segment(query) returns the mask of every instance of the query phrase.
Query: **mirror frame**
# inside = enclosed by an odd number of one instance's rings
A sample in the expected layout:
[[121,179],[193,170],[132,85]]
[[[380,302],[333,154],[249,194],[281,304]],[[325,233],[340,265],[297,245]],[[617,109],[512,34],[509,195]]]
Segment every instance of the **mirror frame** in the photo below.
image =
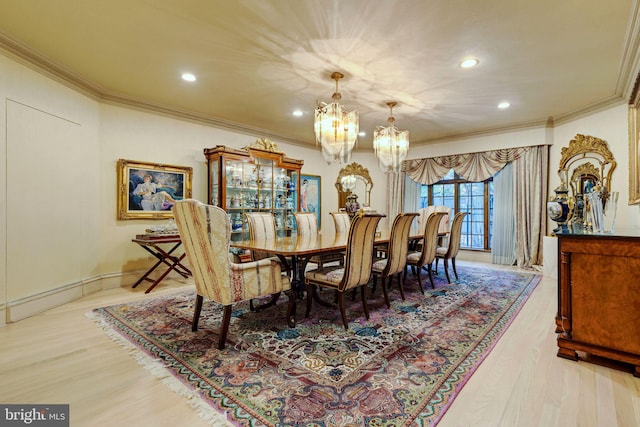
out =
[[[569,186],[572,192],[571,196],[575,197],[576,193],[582,193],[582,188],[577,188],[576,181],[579,177],[582,186],[583,177],[592,178],[596,179],[596,185],[600,185],[606,188],[608,192],[612,192],[611,183],[611,178],[617,164],[606,142],[599,138],[587,135],[578,134],[570,141],[569,145],[561,149],[561,160],[559,166],[558,173],[562,179],[563,174],[571,180],[567,183],[562,183]],[[592,159],[598,162],[598,166],[594,166],[590,161],[582,161],[586,159]]]
[[361,178],[365,183],[365,200],[363,201],[363,205],[370,206],[370,195],[373,184],[371,177],[367,168],[364,167],[356,162],[354,162],[341,169],[336,180],[335,185],[338,192],[338,208],[344,207],[347,197],[352,193],[349,191],[343,191],[341,181],[342,178],[349,175],[354,175]]
[[640,89],[639,91],[640,74],[638,74],[629,101],[629,178],[629,205],[640,204],[640,127],[638,110],[640,106]]

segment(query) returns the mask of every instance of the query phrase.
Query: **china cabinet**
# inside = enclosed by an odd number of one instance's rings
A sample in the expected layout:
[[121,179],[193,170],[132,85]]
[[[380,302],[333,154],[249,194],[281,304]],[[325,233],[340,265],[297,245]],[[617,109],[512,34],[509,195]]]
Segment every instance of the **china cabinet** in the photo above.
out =
[[276,224],[277,235],[290,235],[295,225],[293,213],[299,210],[299,196],[300,172],[304,161],[287,158],[273,142],[262,139],[251,145],[240,150],[220,145],[203,150],[208,164],[208,203],[219,206],[226,211],[230,219],[232,230],[232,240],[236,241],[249,238],[248,227],[244,216],[246,212],[268,211],[273,212]]

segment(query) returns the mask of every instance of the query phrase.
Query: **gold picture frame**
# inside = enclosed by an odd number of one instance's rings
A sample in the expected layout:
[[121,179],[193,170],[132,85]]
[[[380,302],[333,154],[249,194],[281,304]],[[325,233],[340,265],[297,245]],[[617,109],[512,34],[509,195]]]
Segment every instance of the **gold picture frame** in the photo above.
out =
[[117,163],[117,207],[118,219],[160,219],[173,218],[171,208],[176,200],[192,197],[192,181],[193,169],[189,167],[119,159]]
[[636,80],[629,102],[629,200],[628,205],[640,204],[640,131],[639,114],[638,110],[640,106],[640,97],[639,90],[640,74]]

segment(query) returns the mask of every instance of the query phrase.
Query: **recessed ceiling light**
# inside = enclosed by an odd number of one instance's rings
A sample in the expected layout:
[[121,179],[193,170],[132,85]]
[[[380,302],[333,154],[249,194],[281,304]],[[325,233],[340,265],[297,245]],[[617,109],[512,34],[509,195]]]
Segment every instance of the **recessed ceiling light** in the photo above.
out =
[[498,103],[498,108],[501,109],[506,109],[510,107],[510,103],[506,101],[505,101]]
[[191,73],[183,73],[181,77],[184,81],[193,82],[197,80],[195,75]]
[[358,136],[362,137],[366,136],[366,132],[362,131],[358,133]]
[[460,65],[461,68],[472,68],[478,65],[479,64],[479,60],[474,58],[470,58],[461,62]]
[[303,111],[299,110],[294,110],[292,114],[297,117],[303,116]]

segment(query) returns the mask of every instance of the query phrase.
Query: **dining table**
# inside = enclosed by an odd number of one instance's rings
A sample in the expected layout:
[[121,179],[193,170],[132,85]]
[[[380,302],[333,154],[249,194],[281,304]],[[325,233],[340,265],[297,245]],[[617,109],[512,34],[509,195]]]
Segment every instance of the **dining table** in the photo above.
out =
[[[284,265],[290,268],[292,287],[299,295],[306,289],[301,276],[310,257],[314,255],[332,252],[345,251],[347,246],[348,233],[322,232],[314,236],[294,235],[265,239],[251,239],[231,241],[230,246],[235,248],[252,251],[266,252],[278,257]],[[389,243],[390,229],[381,229],[375,232],[374,245],[379,246]],[[423,238],[423,234],[411,233],[409,237],[410,246]]]

